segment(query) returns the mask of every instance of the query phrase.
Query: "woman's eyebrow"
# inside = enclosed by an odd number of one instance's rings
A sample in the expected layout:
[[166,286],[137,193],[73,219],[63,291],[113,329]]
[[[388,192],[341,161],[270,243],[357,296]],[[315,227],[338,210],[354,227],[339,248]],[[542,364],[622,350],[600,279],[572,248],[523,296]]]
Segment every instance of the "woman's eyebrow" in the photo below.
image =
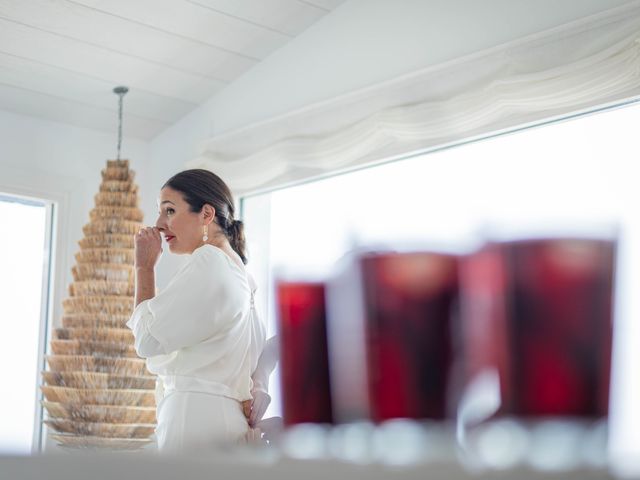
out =
[[162,205],[166,203],[171,203],[169,204],[175,205],[174,203],[168,200],[166,200],[160,203],[162,204],[159,205]]

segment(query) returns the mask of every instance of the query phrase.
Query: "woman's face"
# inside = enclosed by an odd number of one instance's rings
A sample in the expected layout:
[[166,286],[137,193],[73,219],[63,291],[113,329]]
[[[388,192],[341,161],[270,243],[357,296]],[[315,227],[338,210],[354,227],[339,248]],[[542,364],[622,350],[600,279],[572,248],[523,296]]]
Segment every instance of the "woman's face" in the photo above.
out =
[[181,193],[168,187],[166,187],[161,190],[158,202],[159,208],[159,215],[156,222],[156,226],[164,236],[171,252],[178,254],[190,254],[197,248],[202,245],[204,217],[202,212],[198,213],[191,211],[189,205],[183,198]]

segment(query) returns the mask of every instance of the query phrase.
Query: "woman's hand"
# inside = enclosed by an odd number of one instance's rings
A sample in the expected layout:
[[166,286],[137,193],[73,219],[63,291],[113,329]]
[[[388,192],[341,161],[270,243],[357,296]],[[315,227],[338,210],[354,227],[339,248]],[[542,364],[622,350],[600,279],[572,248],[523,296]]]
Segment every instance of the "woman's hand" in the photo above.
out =
[[253,390],[252,392],[253,400],[251,405],[251,409],[250,416],[248,417],[250,426],[255,426],[263,417],[267,409],[271,402],[271,398],[269,394],[262,390]]
[[162,252],[162,240],[158,228],[154,227],[146,227],[141,229],[135,236],[134,240],[135,252],[135,265],[136,269],[140,269],[153,270]]
[[259,429],[249,428],[249,429],[242,440],[246,443],[252,445],[265,445],[267,441],[262,439],[262,431]]
[[257,390],[253,389],[251,393],[253,398],[242,402],[242,406],[243,412],[248,421],[249,425],[253,427],[261,420],[271,402],[271,398],[269,394],[262,390]]
[[283,423],[283,419],[280,417],[271,417],[266,419],[258,421],[254,429],[260,431],[262,434],[262,439],[267,441],[270,443],[278,443],[283,432],[284,428]]
[[252,445],[258,445],[275,444],[279,442],[283,432],[284,427],[282,417],[272,417],[260,421],[255,427],[250,427],[245,435],[241,438],[240,442]]

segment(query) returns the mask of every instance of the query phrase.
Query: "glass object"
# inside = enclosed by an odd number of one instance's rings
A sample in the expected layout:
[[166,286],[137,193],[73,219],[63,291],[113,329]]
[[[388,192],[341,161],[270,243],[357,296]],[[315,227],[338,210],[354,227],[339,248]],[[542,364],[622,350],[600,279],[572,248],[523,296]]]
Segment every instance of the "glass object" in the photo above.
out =
[[447,416],[447,387],[452,364],[451,327],[452,311],[457,293],[457,261],[455,256],[433,253],[420,252],[414,253],[365,255],[360,259],[364,288],[365,323],[371,420],[378,422],[399,418],[444,420]]
[[[539,238],[491,243],[461,263],[461,294],[462,334],[469,385],[460,407],[461,420],[468,436],[462,436],[470,460],[490,467],[505,468],[524,461],[537,468],[553,470],[572,467],[584,462],[584,449],[590,449],[589,457],[597,464],[606,449],[606,429],[601,428],[608,414],[612,335],[612,304],[616,241],[587,238]],[[480,379],[489,380],[493,374],[497,382],[485,381],[485,391],[478,394]],[[472,423],[490,416],[492,420],[472,427]],[[474,400],[469,393],[474,389],[478,390]]]
[[325,287],[323,283],[313,282],[279,281],[276,285],[277,312],[280,341],[281,387],[283,414],[283,419],[285,426],[307,423],[332,423],[333,419],[331,401],[327,347],[325,303]]
[[452,331],[455,320],[458,290],[458,256],[436,252],[358,252],[345,257],[327,286],[328,329],[334,417],[338,424],[330,438],[331,449],[338,458],[354,462],[377,461],[388,464],[410,464],[434,460],[434,455],[440,460],[451,457],[454,443],[452,432],[453,351]]

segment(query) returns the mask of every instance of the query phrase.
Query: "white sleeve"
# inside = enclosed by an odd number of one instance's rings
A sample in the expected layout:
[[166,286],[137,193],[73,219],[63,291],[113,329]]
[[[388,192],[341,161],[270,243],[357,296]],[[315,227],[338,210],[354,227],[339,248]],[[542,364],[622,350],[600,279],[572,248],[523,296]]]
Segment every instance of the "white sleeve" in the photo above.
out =
[[188,264],[178,272],[166,288],[153,298],[139,303],[127,325],[134,332],[136,352],[143,358],[172,352],[181,348],[195,345],[230,327],[242,315],[243,309],[248,308],[249,299],[248,290],[233,271],[223,252],[208,248],[193,254]]
[[269,378],[278,361],[279,355],[279,341],[277,335],[267,340],[265,347],[260,357],[256,368],[252,376],[253,384],[253,391],[259,390],[268,393],[269,382]]
[[134,337],[134,346],[137,353],[140,357],[144,358],[167,353],[159,342],[151,334],[148,329],[148,325],[151,320],[151,314],[148,307],[149,300],[145,300],[136,307],[130,319],[126,325],[132,330]]

